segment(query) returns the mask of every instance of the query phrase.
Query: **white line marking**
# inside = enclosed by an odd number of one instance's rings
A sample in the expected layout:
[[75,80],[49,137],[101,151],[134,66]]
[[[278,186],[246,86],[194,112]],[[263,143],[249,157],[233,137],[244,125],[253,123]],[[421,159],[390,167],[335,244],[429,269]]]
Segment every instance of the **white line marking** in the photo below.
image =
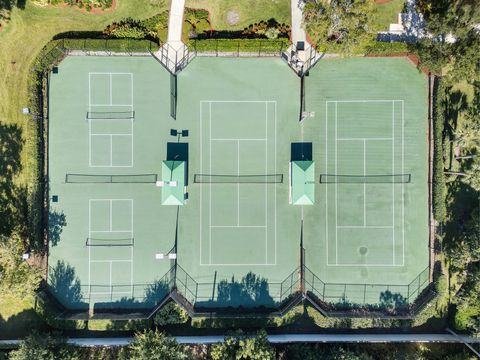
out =
[[[366,176],[366,141],[364,138],[363,145],[363,164],[364,170],[363,175]],[[363,184],[364,190],[364,226],[366,226],[367,222],[366,218],[367,214],[366,209],[366,183]]]
[[[238,183],[237,186],[237,225],[240,226],[240,183]],[[237,175],[240,176],[240,141],[237,141]]]
[[[274,186],[275,193],[274,196],[274,244],[275,247],[274,250],[274,260],[275,258],[274,265],[278,264],[277,263],[277,183],[275,183]],[[274,138],[275,136],[274,143],[274,165],[275,175],[277,172],[277,103],[275,100],[274,105]]]
[[[397,263],[396,262],[395,255],[395,186],[392,180],[392,246],[392,254],[393,264]],[[395,135],[395,103],[396,102],[392,101],[392,155],[392,174],[395,174],[395,139],[394,141]]]
[[356,138],[337,138],[337,141],[362,141],[366,140],[371,141],[391,141],[394,139],[390,138],[377,138],[360,137]]
[[[105,107],[112,106],[112,104],[91,104],[91,107]],[[114,104],[114,106],[119,107],[133,107],[133,104]],[[104,119],[107,120],[112,120],[110,119]],[[97,120],[101,120],[99,119],[94,119]]]
[[[338,220],[338,185],[339,184],[335,183],[335,223],[336,227],[335,232],[335,254],[336,264],[338,264],[338,226],[337,228]],[[337,139],[338,135],[337,129],[338,131],[338,123],[337,125],[338,119],[337,120],[338,114],[338,103],[335,103],[335,173],[338,174],[338,148],[337,143],[338,143]]]
[[112,78],[112,74],[110,74],[110,105],[114,104],[113,103],[113,93]]
[[[404,265],[405,261],[405,195],[404,188],[405,190],[405,185],[406,184],[402,183],[402,266]],[[404,167],[404,153],[405,149],[404,144],[404,131],[405,127],[404,108],[404,100],[401,101],[402,105],[402,172],[403,174],[405,170]]]
[[211,228],[264,228],[267,226],[263,225],[212,225]]
[[[212,256],[211,252],[212,242],[211,230],[212,222],[212,203],[211,198],[212,186],[210,182],[209,189],[209,264],[212,264]],[[212,174],[212,154],[211,127],[212,111],[212,107],[210,102],[209,104],[209,142],[210,148],[209,152],[210,162],[210,174]]]
[[[202,102],[199,103],[200,109],[200,131],[199,129],[200,137],[200,173],[203,173],[203,156],[202,143],[203,139],[202,135],[203,129],[203,123]],[[202,258],[202,211],[203,205],[202,198],[203,188],[201,185],[200,190],[200,215],[199,213],[200,221],[200,236],[199,234],[200,242],[200,265],[204,264],[203,263]]]
[[[328,227],[329,229],[328,214],[328,183],[326,183],[325,190],[325,203],[326,207],[325,212],[325,222],[326,244],[326,253],[327,265],[329,262],[329,254],[328,250],[329,236]],[[328,173],[328,102],[326,102],[325,111],[325,167],[325,173],[329,174]]]
[[211,141],[266,141],[269,139],[263,138],[212,138]]
[[89,72],[90,75],[133,75],[133,73],[127,72]]
[[390,226],[374,226],[368,225],[370,226],[352,225],[339,225],[336,227],[340,229],[345,228],[356,228],[373,229],[391,229],[394,227]]
[[[268,201],[268,190],[267,183],[265,183],[265,203],[264,201],[265,209],[265,262],[267,265],[268,261]],[[268,105],[269,104],[265,103],[265,138],[267,139],[265,142],[265,174],[268,174]]]
[[361,103],[378,102],[386,102],[399,101],[397,100],[390,99],[387,99],[383,100],[330,100],[326,102],[329,103]]
[[267,101],[259,100],[200,100],[201,104],[202,102],[211,103],[276,103],[276,101],[274,100],[265,100]]

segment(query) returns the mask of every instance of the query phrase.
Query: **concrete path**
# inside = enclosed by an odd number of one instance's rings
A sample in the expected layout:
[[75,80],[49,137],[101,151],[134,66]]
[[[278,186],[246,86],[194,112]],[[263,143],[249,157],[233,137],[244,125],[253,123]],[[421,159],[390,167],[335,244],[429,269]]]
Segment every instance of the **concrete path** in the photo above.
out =
[[175,47],[178,43],[182,43],[183,13],[184,15],[185,0],[171,0],[171,4],[169,16],[168,33],[168,39],[167,41],[171,46]]
[[291,0],[291,39],[292,43],[296,45],[298,41],[306,41],[306,34],[303,28],[303,10],[304,4],[303,0]]
[[[480,344],[480,339],[461,335],[457,336],[449,333],[433,334],[391,334],[385,333],[383,334],[296,334],[274,335],[268,335],[268,341],[272,343],[293,343],[297,342],[324,343],[457,343]],[[68,343],[78,346],[124,346],[129,344],[134,339],[131,337],[120,337],[118,338],[72,338],[68,339]],[[186,344],[208,344],[222,342],[224,341],[224,335],[217,336],[180,336],[174,337],[179,343]],[[7,346],[18,345],[20,340],[0,340],[0,346]]]

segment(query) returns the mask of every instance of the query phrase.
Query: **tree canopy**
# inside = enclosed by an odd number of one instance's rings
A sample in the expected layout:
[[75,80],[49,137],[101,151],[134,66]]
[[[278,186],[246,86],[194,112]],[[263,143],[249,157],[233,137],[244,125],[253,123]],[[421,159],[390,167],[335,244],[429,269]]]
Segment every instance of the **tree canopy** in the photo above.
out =
[[233,336],[226,337],[224,342],[212,346],[211,353],[211,358],[214,360],[230,360],[234,359],[255,360],[264,360],[275,359],[275,352],[273,348],[269,343],[267,339],[267,335],[265,331],[261,331],[255,336],[246,336],[241,333],[238,333]]
[[372,2],[368,0],[332,0],[330,1],[322,0],[310,1],[306,4],[304,11],[304,23],[307,31],[317,46],[335,46],[335,51],[345,54],[350,54],[355,48],[371,39],[372,26],[372,16],[374,9]]

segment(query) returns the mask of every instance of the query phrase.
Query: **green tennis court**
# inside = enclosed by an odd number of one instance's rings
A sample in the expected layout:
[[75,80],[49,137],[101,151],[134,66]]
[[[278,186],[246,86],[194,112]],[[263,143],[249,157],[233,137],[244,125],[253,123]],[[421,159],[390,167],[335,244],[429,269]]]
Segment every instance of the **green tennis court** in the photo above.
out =
[[[386,301],[412,301],[429,280],[424,270],[428,265],[427,140],[427,97],[425,77],[404,59],[370,59],[326,60],[319,63],[306,78],[305,106],[310,115],[300,122],[300,80],[280,58],[195,58],[175,79],[151,57],[92,57],[70,56],[50,75],[49,166],[49,235],[50,241],[49,286],[60,301],[69,308],[94,310],[98,308],[153,308],[174,286],[197,308],[277,306],[299,287],[300,265],[305,265],[305,287],[324,301],[377,304]],[[176,119],[171,118],[172,104],[176,104]]]

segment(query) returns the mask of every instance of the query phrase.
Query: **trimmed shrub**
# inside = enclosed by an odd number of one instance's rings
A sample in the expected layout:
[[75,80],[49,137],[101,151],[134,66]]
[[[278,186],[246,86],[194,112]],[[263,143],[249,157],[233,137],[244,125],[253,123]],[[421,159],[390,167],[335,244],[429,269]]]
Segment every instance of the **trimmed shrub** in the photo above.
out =
[[108,36],[119,38],[126,38],[141,39],[146,37],[147,32],[140,22],[131,18],[127,18],[119,22],[115,22],[110,25],[106,27],[103,33]]
[[437,221],[442,222],[446,220],[446,187],[444,173],[443,144],[443,135],[445,120],[444,110],[442,104],[445,99],[445,88],[441,80],[438,77],[435,81],[433,95],[433,130],[434,151],[433,158],[433,177],[432,181],[433,215]]
[[269,39],[198,39],[196,40],[190,40],[188,44],[191,49],[194,49],[199,52],[241,52],[264,53],[276,53],[285,50],[289,45],[289,39],[277,39],[273,40]]
[[396,53],[408,52],[408,44],[401,42],[387,42],[373,41],[366,47],[365,52],[366,55],[389,54]]
[[168,303],[157,312],[154,317],[154,322],[157,326],[161,326],[171,324],[181,324],[187,322],[189,317],[186,311],[175,303],[172,301]]

